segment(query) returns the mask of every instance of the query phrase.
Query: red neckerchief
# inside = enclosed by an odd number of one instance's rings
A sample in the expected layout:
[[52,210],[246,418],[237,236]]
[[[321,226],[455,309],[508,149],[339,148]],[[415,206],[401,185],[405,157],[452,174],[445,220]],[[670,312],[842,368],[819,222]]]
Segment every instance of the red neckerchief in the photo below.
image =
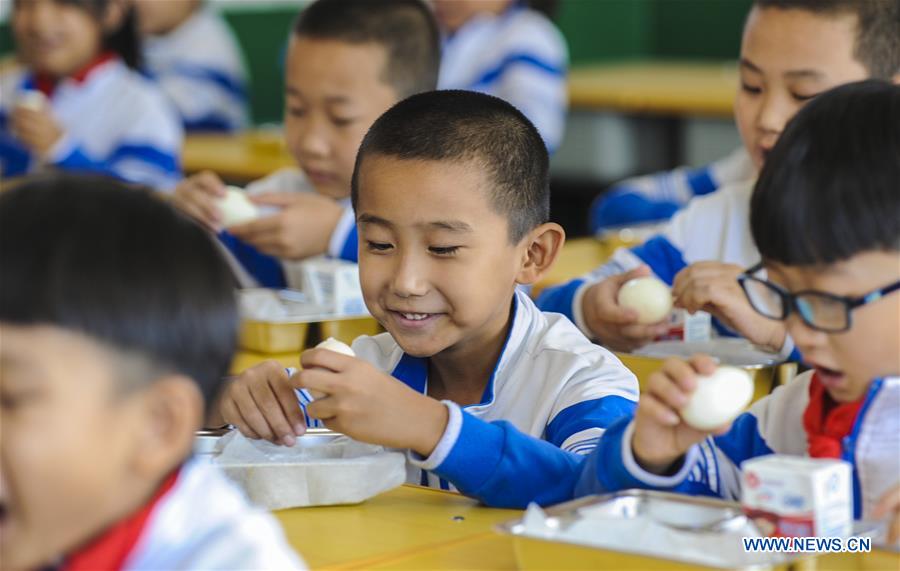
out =
[[[103,52],[82,69],[67,78],[79,83],[83,83],[92,72],[104,64],[119,57],[113,52]],[[51,97],[60,80],[46,74],[35,74],[35,85],[46,97]]]
[[819,458],[833,458],[840,459],[842,455],[842,440],[851,433],[858,414],[865,400],[865,397],[850,403],[837,403],[832,399],[819,379],[818,374],[814,372],[809,388],[809,402],[803,416],[803,423],[808,439],[808,453],[810,457]]
[[141,537],[148,519],[159,502],[174,486],[180,471],[176,471],[166,478],[152,499],[136,511],[113,525],[92,541],[67,557],[61,567],[61,571],[81,571],[116,570],[122,568],[131,552]]

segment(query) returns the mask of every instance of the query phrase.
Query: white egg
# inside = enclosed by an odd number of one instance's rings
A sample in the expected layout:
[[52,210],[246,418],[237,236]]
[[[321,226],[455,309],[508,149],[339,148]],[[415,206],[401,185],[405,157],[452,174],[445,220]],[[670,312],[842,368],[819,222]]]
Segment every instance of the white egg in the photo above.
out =
[[322,348],[353,357],[355,357],[355,354],[351,347],[344,343],[331,337],[323,341],[316,346],[316,348]]
[[724,426],[735,418],[744,410],[751,400],[754,392],[754,386],[751,376],[745,371],[735,367],[721,366],[711,375],[697,377],[697,387],[686,406],[679,411],[683,419],[687,424],[699,430],[711,430]]
[[662,281],[653,277],[643,277],[630,280],[620,288],[617,298],[618,306],[634,310],[638,315],[638,323],[645,324],[658,323],[667,317],[672,308],[672,298],[670,288]]
[[46,107],[48,103],[47,97],[42,92],[33,90],[29,90],[22,93],[18,98],[17,105],[33,111],[40,111]]
[[[355,357],[355,354],[351,347],[344,343],[331,337],[319,343],[316,347],[325,349],[349,356]],[[319,391],[309,390],[310,395],[314,399],[322,398],[326,394]]]
[[226,188],[226,194],[218,203],[222,218],[222,224],[224,228],[251,221],[259,216],[259,208],[252,202],[244,191],[236,187],[230,186]]

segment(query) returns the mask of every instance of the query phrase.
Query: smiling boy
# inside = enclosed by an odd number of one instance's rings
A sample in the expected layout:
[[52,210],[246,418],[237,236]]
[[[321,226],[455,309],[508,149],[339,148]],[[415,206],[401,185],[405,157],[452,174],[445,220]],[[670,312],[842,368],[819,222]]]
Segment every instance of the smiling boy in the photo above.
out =
[[557,490],[552,497],[526,485],[514,493],[500,483],[526,465],[574,466],[594,446],[608,424],[633,412],[638,391],[635,377],[608,351],[591,343],[563,316],[541,313],[516,285],[534,283],[551,265],[563,241],[563,230],[549,218],[548,154],[538,132],[517,109],[495,97],[470,92],[442,91],[416,95],[398,104],[377,120],[359,148],[352,195],[360,232],[360,277],[366,305],[388,333],[357,339],[352,346],[359,359],[317,348],[302,354],[303,371],[292,377],[274,361],[247,370],[228,390],[222,409],[225,418],[246,434],[290,445],[305,431],[304,412],[298,404],[295,387],[325,394],[305,405],[306,415],[359,440],[411,450],[408,481],[444,488],[454,487],[494,505],[522,505],[524,496],[547,504],[573,492]]

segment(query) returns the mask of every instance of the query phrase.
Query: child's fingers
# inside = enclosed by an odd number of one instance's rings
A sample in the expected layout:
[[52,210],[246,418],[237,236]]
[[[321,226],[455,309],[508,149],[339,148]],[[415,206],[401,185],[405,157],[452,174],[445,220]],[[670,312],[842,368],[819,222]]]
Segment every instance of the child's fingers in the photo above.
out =
[[689,400],[690,394],[685,391],[670,374],[665,371],[658,371],[650,376],[647,381],[645,393],[651,394],[664,405],[676,411],[686,406]]
[[276,383],[273,389],[275,395],[281,406],[283,412],[287,420],[290,424],[295,435],[299,436],[305,433],[306,427],[305,419],[298,401],[297,395],[290,380],[286,378],[284,382]]
[[251,388],[251,392],[258,409],[271,429],[275,439],[284,444],[290,446],[294,444],[294,428],[293,423],[289,422],[283,409],[280,401],[276,396],[270,384],[266,383],[267,384],[257,385]]
[[251,195],[250,198],[253,203],[260,205],[287,207],[299,201],[302,197],[302,193],[290,192],[265,192]]
[[189,179],[197,189],[209,195],[216,197],[224,197],[226,193],[225,186],[222,180],[212,171],[207,170],[199,173],[193,176]]
[[304,369],[317,367],[328,369],[335,372],[339,372],[343,371],[354,362],[354,357],[323,348],[315,348],[302,352],[300,359],[301,365]]
[[681,391],[689,395],[695,390],[697,372],[690,363],[681,359],[673,358],[669,358],[663,364],[662,370],[660,372],[677,385]]
[[641,395],[637,415],[644,419],[648,419],[657,424],[668,427],[673,427],[678,425],[681,421],[679,415],[670,407],[655,397],[653,393],[648,392]]
[[[326,369],[316,367],[314,368],[305,368],[297,373],[291,380],[295,388],[300,388],[328,396],[335,394],[341,390],[340,377],[335,373]],[[321,396],[315,399],[320,400]]]
[[327,421],[333,421],[339,416],[339,409],[337,399],[330,397],[325,397],[314,401],[307,406],[307,411],[310,417],[325,422],[328,427]]
[[663,323],[659,324],[637,324],[625,325],[619,328],[619,332],[622,337],[642,342],[648,342],[664,334],[668,331],[669,327],[668,323]]
[[704,375],[710,375],[714,373],[718,365],[718,360],[715,358],[705,354],[697,353],[699,354],[692,355],[689,361],[690,364],[697,373]]
[[221,404],[221,413],[225,421],[230,424],[235,426],[241,433],[249,438],[256,439],[261,438],[257,432],[252,429],[240,413],[239,409],[233,400],[227,399]]
[[235,389],[241,397],[233,399],[237,408],[246,425],[262,438],[274,442],[277,438],[255,400],[247,387],[242,387]]

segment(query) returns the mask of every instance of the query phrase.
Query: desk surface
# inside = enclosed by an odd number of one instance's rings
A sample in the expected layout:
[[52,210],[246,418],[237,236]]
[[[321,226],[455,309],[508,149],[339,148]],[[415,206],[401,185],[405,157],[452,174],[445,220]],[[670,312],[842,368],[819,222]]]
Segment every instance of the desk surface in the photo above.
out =
[[[494,524],[518,517],[519,511],[487,508],[479,505],[476,501],[457,494],[413,486],[403,486],[358,505],[293,509],[275,512],[291,544],[313,568],[334,568],[371,567],[397,559],[409,558],[439,548],[447,549],[490,533]],[[504,556],[499,558],[498,563],[513,564],[511,547]]]
[[[291,544],[313,569],[465,569],[510,570],[517,568],[516,547],[510,537],[494,533],[495,524],[520,517],[521,511],[488,508],[457,494],[413,486],[403,486],[357,505],[292,509],[275,512]],[[538,546],[529,547],[525,568],[556,568],[577,569],[602,563],[602,568],[631,569],[672,569],[673,562],[583,548],[575,548],[559,551],[558,546]],[[821,556],[807,568],[840,570],[861,569],[900,569],[900,553],[876,551],[869,554],[837,554]]]
[[649,62],[615,63],[571,68],[568,82],[570,105],[573,109],[586,110],[606,110],[633,113],[643,113],[708,116],[730,118],[733,113],[733,104],[738,82],[737,64],[732,61],[710,62]]
[[239,184],[244,184],[264,177],[279,169],[296,165],[295,161],[286,148],[280,131],[270,132],[256,130],[234,135],[212,134],[200,134],[186,136],[182,156],[182,166],[185,174],[192,174],[204,170],[211,170],[227,181]]

